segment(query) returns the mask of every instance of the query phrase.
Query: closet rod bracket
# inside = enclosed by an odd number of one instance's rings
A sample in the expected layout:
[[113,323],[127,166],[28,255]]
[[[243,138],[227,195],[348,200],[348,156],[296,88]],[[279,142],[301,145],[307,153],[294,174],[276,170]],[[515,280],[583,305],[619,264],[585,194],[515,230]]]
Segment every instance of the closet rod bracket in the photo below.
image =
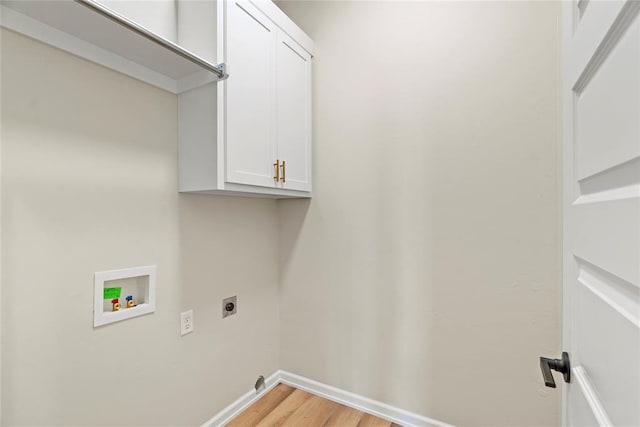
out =
[[228,67],[226,63],[220,63],[215,66],[219,72],[218,77],[219,75],[218,81],[222,81],[227,79],[229,76],[229,72]]

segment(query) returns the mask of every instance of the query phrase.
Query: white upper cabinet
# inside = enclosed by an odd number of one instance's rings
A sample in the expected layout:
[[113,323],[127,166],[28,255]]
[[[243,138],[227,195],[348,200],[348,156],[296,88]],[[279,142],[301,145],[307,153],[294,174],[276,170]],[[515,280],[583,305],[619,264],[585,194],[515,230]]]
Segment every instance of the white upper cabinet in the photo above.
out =
[[[217,3],[217,62],[226,64],[229,78],[222,82],[195,87],[179,95],[180,135],[180,191],[185,192],[250,195],[268,197],[311,197],[311,66],[313,43],[276,5],[269,1],[227,0]],[[183,40],[190,28],[179,28],[179,40]]]

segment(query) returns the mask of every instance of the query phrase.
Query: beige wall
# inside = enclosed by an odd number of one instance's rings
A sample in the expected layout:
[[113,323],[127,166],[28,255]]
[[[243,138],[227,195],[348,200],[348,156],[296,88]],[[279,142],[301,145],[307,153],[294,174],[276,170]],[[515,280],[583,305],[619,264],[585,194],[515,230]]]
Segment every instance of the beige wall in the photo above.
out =
[[315,40],[314,77],[314,200],[279,202],[281,237],[281,331],[283,368],[379,400],[458,425],[514,426],[559,424],[560,391],[544,388],[538,365],[538,355],[559,353],[560,259],[558,145],[559,107],[559,3],[530,2],[279,2],[279,6]]
[[[2,375],[2,425],[199,425],[252,387],[258,374],[270,374],[279,367],[278,278],[276,202],[267,200],[181,195],[177,191],[177,100],[175,96],[10,32],[2,30]],[[157,264],[157,311],[153,314],[95,329],[92,325],[93,275],[94,271]],[[179,312],[194,308],[195,333],[179,337]],[[221,320],[221,298],[235,294],[239,297],[239,315]]]

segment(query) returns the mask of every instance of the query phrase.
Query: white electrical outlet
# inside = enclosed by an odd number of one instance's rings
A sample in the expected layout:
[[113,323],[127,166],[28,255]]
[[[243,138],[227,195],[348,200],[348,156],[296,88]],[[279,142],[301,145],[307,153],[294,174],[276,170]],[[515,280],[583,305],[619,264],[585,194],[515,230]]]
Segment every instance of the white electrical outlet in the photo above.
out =
[[194,329],[193,316],[193,310],[188,310],[190,311],[182,312],[181,315],[181,336],[191,333]]

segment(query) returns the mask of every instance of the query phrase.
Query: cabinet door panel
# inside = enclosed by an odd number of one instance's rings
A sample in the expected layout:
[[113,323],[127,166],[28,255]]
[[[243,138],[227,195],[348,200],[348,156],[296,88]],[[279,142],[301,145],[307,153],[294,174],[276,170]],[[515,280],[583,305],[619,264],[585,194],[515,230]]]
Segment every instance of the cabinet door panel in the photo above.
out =
[[277,47],[277,136],[278,158],[286,162],[286,182],[282,184],[282,188],[305,191],[311,191],[311,56],[283,32],[279,32]]
[[274,186],[272,162],[275,157],[275,64],[276,28],[262,13],[248,2],[240,1],[229,1],[227,5],[227,30],[226,53],[230,76],[226,83],[226,182],[263,186]]

